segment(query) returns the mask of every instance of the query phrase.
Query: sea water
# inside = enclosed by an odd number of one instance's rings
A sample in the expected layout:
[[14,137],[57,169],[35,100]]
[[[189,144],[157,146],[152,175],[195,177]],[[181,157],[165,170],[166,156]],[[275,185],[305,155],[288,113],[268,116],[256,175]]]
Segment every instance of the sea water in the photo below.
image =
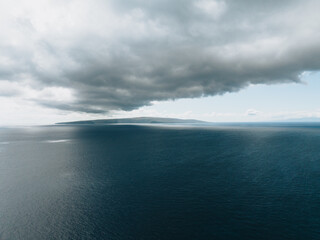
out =
[[122,239],[126,240],[135,239],[143,240],[162,239],[222,239],[233,240],[252,239],[256,240],[271,239],[320,239],[320,124],[270,124],[244,125],[186,126],[163,126],[112,125],[104,126],[51,126],[16,128],[0,128],[0,239],[31,239]]

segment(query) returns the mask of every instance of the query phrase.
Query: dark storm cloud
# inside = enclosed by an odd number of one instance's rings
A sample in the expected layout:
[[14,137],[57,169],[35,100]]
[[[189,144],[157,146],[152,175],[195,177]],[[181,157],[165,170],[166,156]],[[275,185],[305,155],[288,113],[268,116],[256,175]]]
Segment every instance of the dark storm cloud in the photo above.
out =
[[61,87],[72,90],[75,100],[66,103],[36,99],[38,103],[45,106],[64,110],[97,113],[112,110],[131,110],[150,103],[155,100],[162,100],[217,95],[237,91],[251,84],[270,84],[286,82],[299,82],[301,73],[305,71],[315,71],[320,69],[320,18],[317,13],[320,3],[316,1],[275,1],[245,0],[213,1],[209,0],[159,1],[134,0],[128,1],[109,1],[108,5],[103,1],[84,1],[46,1],[40,6],[21,6],[28,10],[26,15],[5,15],[0,46],[3,51],[0,60],[0,79],[10,81],[28,83],[31,88],[38,89],[49,87]]

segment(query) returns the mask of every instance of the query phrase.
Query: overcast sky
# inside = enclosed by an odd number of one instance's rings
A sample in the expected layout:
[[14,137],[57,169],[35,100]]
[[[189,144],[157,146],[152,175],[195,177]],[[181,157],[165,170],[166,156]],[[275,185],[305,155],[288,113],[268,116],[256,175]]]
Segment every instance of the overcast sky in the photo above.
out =
[[115,117],[140,116],[153,116],[195,118],[213,121],[255,121],[307,117],[319,117],[320,106],[316,104],[320,100],[317,93],[320,89],[318,82],[320,65],[320,1],[314,0],[295,1],[227,0],[152,0],[47,0],[35,1],[13,0],[0,2],[0,125],[13,124],[42,124],[73,120]]

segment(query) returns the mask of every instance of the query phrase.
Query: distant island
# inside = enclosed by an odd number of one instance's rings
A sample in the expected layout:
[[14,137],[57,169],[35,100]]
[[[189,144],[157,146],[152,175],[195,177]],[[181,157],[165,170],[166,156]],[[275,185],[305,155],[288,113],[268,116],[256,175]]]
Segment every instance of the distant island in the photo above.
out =
[[109,119],[89,120],[82,121],[64,122],[60,122],[55,124],[64,125],[95,125],[116,124],[198,124],[209,123],[207,122],[198,120],[190,119],[165,118],[143,117],[139,117],[135,118],[129,118]]

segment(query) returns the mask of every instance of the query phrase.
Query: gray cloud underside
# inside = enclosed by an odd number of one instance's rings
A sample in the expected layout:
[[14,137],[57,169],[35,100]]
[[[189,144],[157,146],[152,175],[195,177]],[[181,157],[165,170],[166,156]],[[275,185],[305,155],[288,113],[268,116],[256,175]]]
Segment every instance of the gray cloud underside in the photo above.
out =
[[53,10],[48,10],[53,2],[49,1],[43,6],[29,6],[29,15],[6,15],[5,23],[11,27],[0,26],[5,28],[1,33],[0,81],[23,82],[32,88],[39,89],[50,86],[73,89],[75,100],[72,102],[58,102],[41,99],[33,99],[38,103],[48,107],[64,110],[97,113],[113,110],[132,110],[156,100],[187,98],[222,94],[237,91],[251,84],[270,84],[286,82],[299,82],[301,72],[320,70],[320,18],[318,12],[320,1],[262,1],[258,0],[200,1],[147,1],[143,0],[109,1],[108,5],[103,1],[69,1],[55,1]]

